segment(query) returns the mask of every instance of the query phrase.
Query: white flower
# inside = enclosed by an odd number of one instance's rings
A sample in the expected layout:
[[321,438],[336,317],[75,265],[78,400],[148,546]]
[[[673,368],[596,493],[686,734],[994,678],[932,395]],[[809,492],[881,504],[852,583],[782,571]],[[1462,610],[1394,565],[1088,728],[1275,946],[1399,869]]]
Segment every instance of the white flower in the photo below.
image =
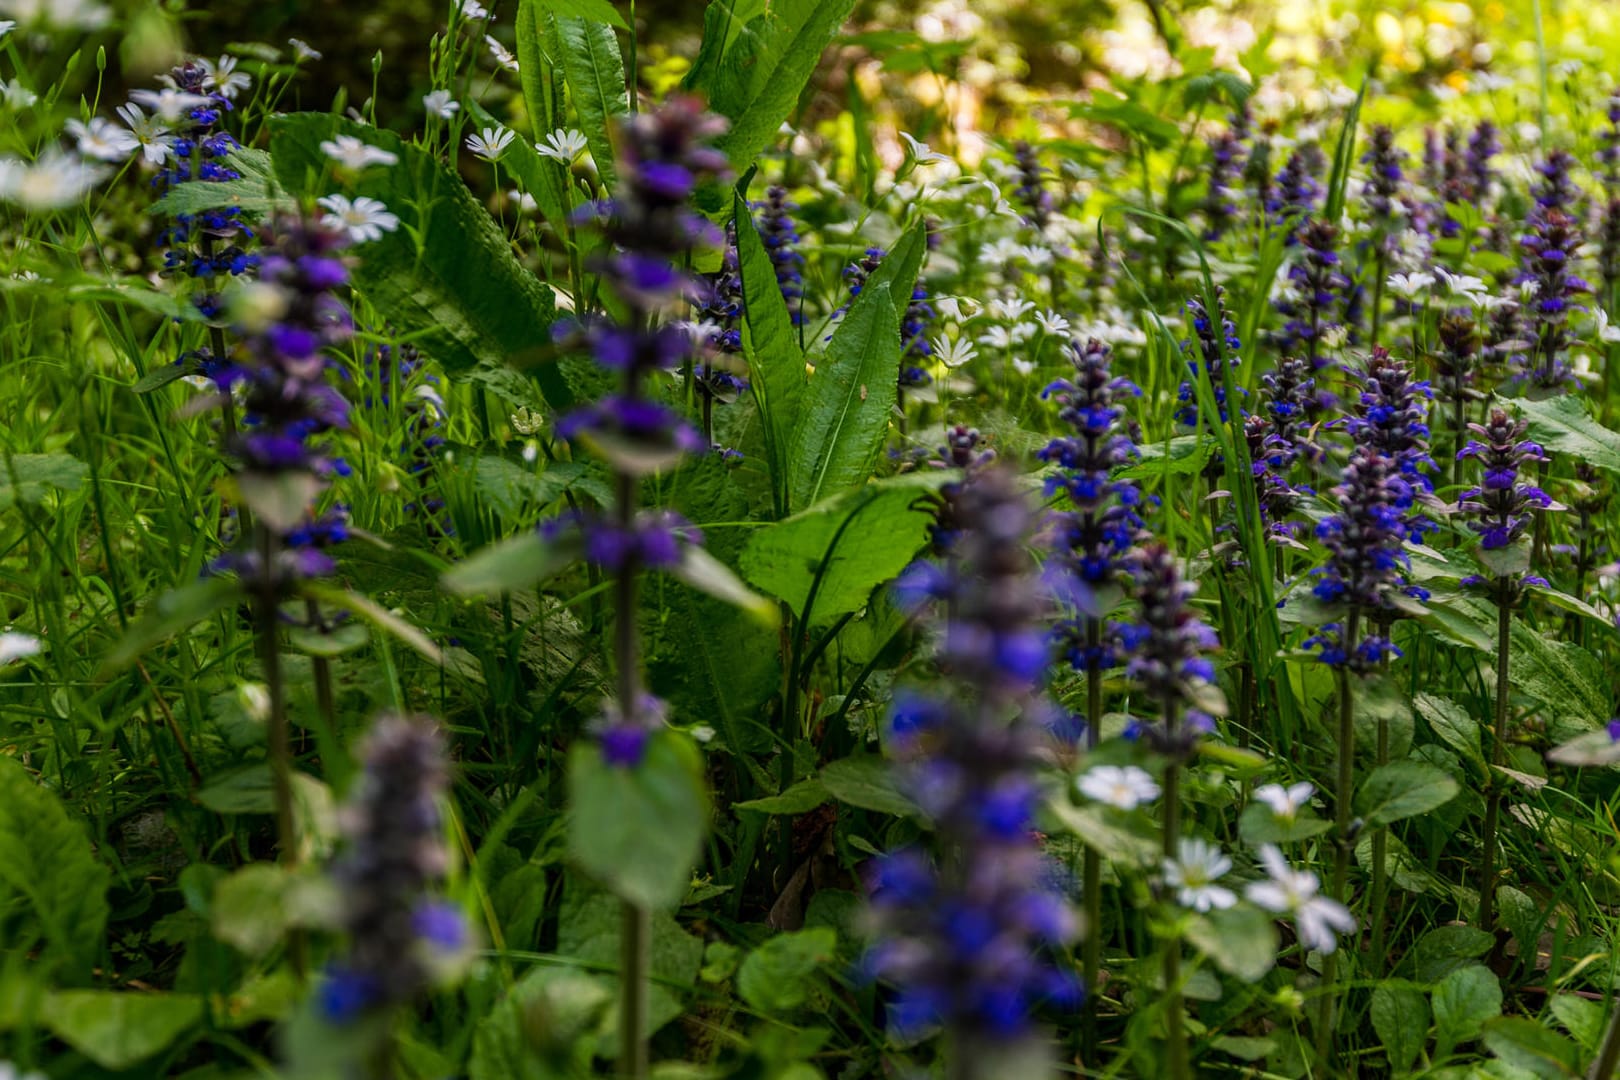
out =
[[1279,784],[1268,784],[1255,789],[1252,796],[1255,800],[1269,807],[1275,817],[1283,821],[1293,821],[1301,808],[1307,805],[1308,801],[1315,790],[1310,782],[1301,782],[1285,787]]
[[953,339],[942,335],[932,339],[932,346],[935,357],[948,368],[958,368],[972,361],[978,354],[972,343],[964,338]]
[[1070,323],[1063,315],[1054,311],[1038,312],[1035,317],[1036,321],[1044,332],[1050,335],[1062,335],[1069,331]]
[[901,131],[899,136],[907,145],[909,157],[914,160],[917,166],[924,166],[942,163],[948,163],[951,159],[946,155],[933,151],[929,145],[918,140],[908,133]]
[[189,112],[211,104],[211,99],[205,96],[190,93],[166,86],[160,90],[138,89],[131,91],[130,96],[132,101],[149,109],[165,124],[175,124],[186,118]]
[[1022,357],[1013,357],[1011,360],[1011,365],[1018,374],[1026,378],[1034,373],[1037,367],[1035,362]]
[[1594,331],[1596,339],[1602,343],[1611,343],[1620,342],[1620,327],[1611,327],[1608,313],[1602,306],[1594,305]]
[[329,157],[339,162],[344,168],[357,172],[362,171],[372,165],[395,165],[398,161],[397,155],[389,151],[368,145],[357,137],[350,135],[337,135],[335,139],[320,142],[320,149]]
[[988,328],[976,341],[979,345],[992,349],[1007,349],[1013,344],[1013,338],[1011,332],[1004,326],[996,325]]
[[490,13],[476,0],[464,0],[460,7],[460,12],[462,19],[470,21],[485,21]]
[[0,42],[15,29],[17,23],[13,20],[0,20]]
[[49,210],[71,205],[83,198],[104,175],[102,167],[88,164],[53,148],[32,163],[10,158],[0,158],[0,200],[18,203],[26,210]]
[[346,196],[333,194],[316,201],[330,212],[322,217],[322,224],[332,228],[341,228],[348,232],[351,242],[358,243],[377,240],[386,232],[392,232],[398,228],[399,218],[388,210],[382,202],[373,198],[362,196],[351,201]]
[[495,63],[504,70],[514,73],[519,72],[519,64],[514,55],[497,39],[491,35],[486,35],[485,40],[489,51]]
[[451,119],[460,109],[460,104],[453,99],[449,91],[445,89],[439,89],[426,94],[422,99],[422,104],[428,113],[444,119]]
[[980,252],[980,259],[985,262],[997,265],[1005,265],[1020,255],[1022,247],[1017,241],[1010,237],[1003,237],[992,243],[988,243],[982,246]]
[[65,132],[76,140],[79,153],[83,156],[106,162],[118,162],[124,160],[142,144],[132,135],[103,117],[92,117],[87,123],[71,119],[65,122]]
[[27,87],[18,79],[8,81],[0,80],[0,95],[8,109],[17,110],[28,108],[38,101],[37,94]]
[[1319,895],[1319,880],[1313,873],[1293,871],[1276,845],[1266,845],[1261,848],[1260,859],[1270,879],[1249,884],[1244,893],[1252,903],[1273,913],[1292,915],[1296,922],[1299,939],[1306,949],[1330,954],[1337,948],[1337,934],[1354,930],[1357,924],[1348,909],[1337,901]]
[[1036,307],[1035,303],[1019,299],[998,299],[990,300],[988,307],[988,312],[991,317],[1010,322],[1018,320]]
[[251,78],[246,74],[235,70],[238,61],[235,57],[224,56],[215,62],[203,58],[199,62],[205,73],[203,86],[214,91],[227,100],[234,100],[238,93],[251,85]]
[[516,135],[510,129],[498,128],[485,128],[479,133],[467,135],[466,147],[483,160],[493,163],[500,160]]
[[288,38],[288,44],[294,51],[295,62],[312,61],[323,59],[323,54],[299,38]]
[[588,145],[585,136],[577,129],[557,129],[546,136],[544,142],[536,144],[536,151],[542,155],[570,167],[585,151]]
[[1125,810],[1130,810],[1159,797],[1160,787],[1145,770],[1135,766],[1121,766],[1100,765],[1092,768],[1078,778],[1076,785],[1080,793],[1088,798]]
[[1044,269],[1052,263],[1054,258],[1050,249],[1039,245],[1027,244],[1018,246],[1016,250],[1018,255],[1034,269]]
[[168,128],[157,122],[155,118],[147,117],[137,104],[129,103],[116,108],[118,115],[130,129],[131,137],[142,147],[144,161],[151,166],[161,165],[171,151],[175,140]]
[[935,305],[941,316],[946,320],[959,323],[966,318],[972,318],[977,306],[977,301],[971,298],[947,296],[936,298]]
[[1430,274],[1419,271],[1408,274],[1398,273],[1389,275],[1387,285],[1394,293],[1408,300],[1413,299],[1434,284],[1436,279]]
[[43,649],[40,640],[32,635],[11,631],[0,633],[0,665],[6,665],[27,657],[37,655]]
[[1162,869],[1166,885],[1174,891],[1178,904],[1199,912],[1232,907],[1238,899],[1232,891],[1215,883],[1232,869],[1232,862],[1218,847],[1200,839],[1184,838],[1179,841],[1177,858],[1163,860]]
[[508,191],[508,197],[516,206],[519,212],[528,213],[534,212],[538,206],[537,201],[531,194],[515,188]]
[[1023,343],[1032,339],[1041,328],[1034,322],[1020,322],[1012,328],[1011,333],[1012,341],[1019,343]]
[[1435,267],[1438,278],[1452,296],[1464,296],[1474,303],[1479,303],[1479,297],[1487,292],[1486,283],[1480,278],[1468,275],[1453,275],[1441,267]]

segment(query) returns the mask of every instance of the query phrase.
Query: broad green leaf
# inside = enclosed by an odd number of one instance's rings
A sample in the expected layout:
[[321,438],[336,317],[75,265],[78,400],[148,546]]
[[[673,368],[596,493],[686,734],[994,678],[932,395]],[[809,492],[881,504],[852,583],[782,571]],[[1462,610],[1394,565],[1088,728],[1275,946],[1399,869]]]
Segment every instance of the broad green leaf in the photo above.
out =
[[[571,878],[566,887],[559,919],[557,952],[562,956],[616,970],[621,963],[620,944],[623,916],[622,902],[610,894],[583,886],[582,882]],[[648,1030],[652,1033],[682,1014],[679,990],[695,986],[704,950],[703,940],[684,931],[671,915],[657,910],[650,917],[650,984]],[[604,1032],[612,1033],[614,1007],[610,1007],[610,1018],[603,1026]],[[603,981],[616,990],[618,977],[606,974]],[[614,1051],[610,1033],[599,1050]]]
[[604,187],[611,192],[616,184],[616,169],[612,138],[619,119],[629,114],[629,100],[624,67],[617,39],[611,26],[577,17],[557,17],[556,24],[562,52],[562,63],[574,104]]
[[74,979],[88,977],[92,961],[99,955],[110,910],[106,896],[112,876],[94,855],[89,836],[80,823],[72,820],[54,794],[39,785],[29,773],[11,757],[0,754],[0,939],[11,949],[43,944],[37,964],[45,971],[48,965],[65,965]]
[[610,0],[541,0],[541,5],[558,17],[575,17],[595,22],[604,23],[623,30],[629,30],[630,28]]
[[564,110],[561,101],[560,48],[548,48],[555,36],[555,23],[544,15],[542,0],[519,0],[515,24],[516,55],[519,65],[519,76],[532,135],[538,140],[558,127]]
[[1429,1030],[1429,1009],[1424,994],[1414,986],[1403,981],[1392,980],[1379,984],[1372,992],[1370,1014],[1374,1030],[1383,1044],[1387,1060],[1394,1075],[1406,1075],[1426,1042]]
[[443,660],[443,653],[424,632],[414,624],[363,594],[349,590],[332,588],[313,583],[307,583],[301,587],[306,596],[321,602],[336,610],[345,610],[405,644],[431,663],[438,664]]
[[1196,917],[1189,923],[1187,935],[1189,941],[1208,956],[1223,972],[1245,983],[1258,983],[1273,966],[1277,956],[1279,936],[1274,919],[1263,911],[1245,904]]
[[480,361],[500,365],[515,359],[529,360],[548,404],[561,410],[575,398],[561,366],[549,361],[554,308],[551,291],[518,263],[502,230],[454,172],[424,150],[408,145],[393,133],[328,114],[298,113],[271,119],[271,145],[279,180],[294,194],[313,199],[337,188],[329,178],[331,164],[318,145],[344,133],[398,155],[398,165],[367,170],[348,193],[377,198],[402,219],[398,229],[362,246],[354,283],[400,332],[410,334],[421,349],[453,374],[475,367]]
[[1139,818],[1131,818],[1109,808],[1097,805],[1075,806],[1062,797],[1048,801],[1047,809],[1061,827],[1095,850],[1107,861],[1140,868],[1156,865],[1161,856],[1155,831],[1145,826]]
[[1552,739],[1561,741],[1606,724],[1612,713],[1606,677],[1601,664],[1590,652],[1571,642],[1557,640],[1516,619],[1511,627],[1511,657],[1509,676],[1514,689],[1542,703]]
[[1498,1017],[1487,1022],[1483,1031],[1484,1044],[1502,1061],[1537,1077],[1560,1080],[1579,1076],[1580,1053],[1578,1047],[1569,1039],[1528,1018],[1518,1017]]
[[30,505],[39,505],[50,491],[70,492],[78,490],[88,475],[88,467],[76,458],[66,453],[17,454],[0,457],[0,511],[18,502]]
[[836,958],[837,934],[830,928],[815,928],[776,935],[749,953],[741,965],[737,979],[738,993],[750,1006],[768,1015],[790,1014],[810,1001],[817,990],[816,975],[819,969]]
[[1577,395],[1563,394],[1540,400],[1526,398],[1514,400],[1514,404],[1529,425],[1529,435],[1547,449],[1561,456],[1613,473],[1620,473],[1620,434],[1605,427],[1588,415],[1584,399]]
[[1597,1053],[1604,1033],[1604,1007],[1601,1003],[1570,994],[1553,994],[1548,1003],[1549,1009],[1563,1027],[1573,1035],[1582,1048],[1589,1053]]
[[823,805],[833,795],[821,781],[813,778],[798,782],[780,794],[733,804],[733,809],[740,811],[750,811],[767,814],[783,814],[790,815],[804,813]]
[[548,540],[531,531],[499,541],[481,549],[446,573],[441,580],[446,589],[463,596],[491,595],[530,588],[542,583],[575,563],[583,552],[577,534],[569,532]]
[[[566,185],[565,167],[559,162],[541,156],[529,140],[519,135],[510,143],[500,160],[500,165],[515,177],[524,191],[533,197],[542,216],[558,237],[566,237]],[[477,102],[469,98],[466,103],[473,119],[481,126],[500,126],[498,122]],[[541,128],[536,120],[534,129],[542,139],[552,128]],[[523,75],[526,87],[529,80]]]
[[874,589],[898,575],[922,548],[933,516],[929,498],[951,475],[939,470],[875,481],[825,501],[769,527],[755,531],[741,557],[741,571],[752,585],[786,602],[796,615],[814,626],[824,626],[868,603]]
[[690,545],[682,551],[679,562],[668,569],[672,577],[705,594],[748,613],[767,630],[775,629],[780,621],[778,607],[769,600],[748,589],[729,568],[700,546]]
[[827,763],[820,770],[818,778],[823,788],[837,801],[858,808],[899,816],[917,815],[920,811],[913,801],[900,790],[890,763],[877,755],[859,755]]
[[160,595],[143,615],[136,621],[108,655],[104,663],[106,670],[116,671],[128,666],[151,648],[243,598],[238,582],[225,578],[209,577]]
[[652,909],[671,909],[685,897],[711,813],[699,754],[687,737],[665,729],[652,735],[642,762],[630,768],[607,764],[595,744],[581,739],[570,751],[568,769],[571,812],[568,823],[568,849],[574,861],[620,897]]
[[804,508],[869,480],[881,453],[896,398],[900,356],[899,313],[887,286],[868,284],[836,330],[806,387],[797,423],[789,440],[788,465],[790,507]]
[[281,941],[288,924],[285,899],[295,880],[284,865],[260,862],[241,867],[215,886],[209,913],[212,932],[216,937],[253,957],[262,956]]
[[1514,577],[1529,570],[1531,559],[1531,545],[1528,537],[1522,537],[1517,541],[1504,547],[1487,549],[1482,546],[1473,553],[1488,577]]
[[235,475],[235,485],[238,495],[258,519],[279,532],[287,532],[299,526],[309,515],[316,499],[326,486],[326,482],[314,474],[300,470],[288,470],[279,472],[240,471]]
[[[722,55],[718,63],[701,54],[693,75],[697,87],[707,92],[710,108],[731,120],[731,127],[718,143],[738,171],[744,170],[771,141],[794,110],[805,87],[829,44],[854,7],[855,0],[774,0],[739,31],[723,30],[732,41],[729,49],[721,42]],[[706,13],[706,45],[711,22]],[[724,13],[714,18],[718,24]]]
[[193,215],[207,210],[237,208],[250,217],[261,217],[276,211],[297,211],[296,201],[282,194],[278,194],[261,179],[243,178],[224,182],[192,181],[177,185],[148,207],[147,213],[164,216]]
[[472,1057],[468,1067],[469,1080],[563,1080],[589,1074],[596,1034],[603,1030],[606,1012],[614,996],[608,979],[565,968],[538,966],[527,973],[479,1022],[473,1037]]
[[138,394],[150,393],[182,378],[187,374],[186,368],[177,363],[162,364],[161,366],[149,372],[129,387],[132,392]]
[[1292,819],[1279,818],[1268,805],[1258,802],[1249,802],[1239,817],[1239,833],[1245,843],[1250,845],[1290,843],[1322,834],[1331,828],[1332,823],[1303,807]]
[[1434,987],[1433,1006],[1436,1029],[1436,1057],[1445,1057],[1455,1047],[1476,1037],[1485,1022],[1502,1014],[1503,994],[1497,977],[1483,965],[1473,964],[1450,972]]
[[1460,789],[1455,779],[1437,767],[1416,761],[1396,761],[1379,767],[1363,780],[1357,792],[1358,812],[1373,826],[1382,826],[1435,809],[1454,798]]
[[1467,966],[1487,953],[1493,944],[1492,935],[1469,926],[1446,925],[1435,927],[1423,935],[1407,958],[1414,978],[1421,983],[1437,983],[1452,971]]
[[42,1020],[53,1034],[103,1068],[111,1070],[129,1069],[171,1046],[190,1029],[200,1024],[204,1016],[203,998],[195,995],[96,990],[65,990],[48,995],[42,1010]]
[[766,0],[711,0],[704,12],[703,36],[698,53],[683,81],[683,86],[688,89],[707,87],[721,67],[725,56],[752,21],[764,13],[767,6]]
[[747,204],[739,192],[734,201],[739,268],[744,309],[743,348],[749,369],[751,391],[759,408],[778,517],[784,515],[788,504],[789,446],[794,425],[807,382],[804,354],[799,346],[788,307],[780,291],[775,270]]
[[1420,691],[1414,698],[1414,705],[1434,733],[1444,742],[1463,757],[1477,765],[1483,766],[1485,759],[1481,748],[1479,725],[1463,708],[1451,700]]

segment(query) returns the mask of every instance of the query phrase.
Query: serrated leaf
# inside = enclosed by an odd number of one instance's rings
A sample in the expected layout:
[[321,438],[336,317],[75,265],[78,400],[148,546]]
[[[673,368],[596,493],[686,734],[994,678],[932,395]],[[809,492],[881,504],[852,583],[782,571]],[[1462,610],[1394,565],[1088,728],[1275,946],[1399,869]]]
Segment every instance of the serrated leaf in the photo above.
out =
[[18,949],[42,942],[40,967],[64,965],[76,979],[88,976],[92,960],[99,954],[109,913],[106,895],[112,875],[96,858],[84,828],[70,817],[59,801],[12,758],[0,754],[0,930],[6,931],[8,948]]
[[531,970],[477,1023],[468,1070],[469,1080],[556,1080],[589,1074],[595,1041],[584,1037],[604,1029],[605,1014],[614,997],[609,979],[565,968],[540,966]]
[[1550,1030],[1533,1020],[1521,1017],[1498,1017],[1485,1024],[1483,1035],[1486,1046],[1505,1063],[1547,1080],[1562,1080],[1579,1076],[1579,1050],[1572,1041]]
[[1591,653],[1572,642],[1555,640],[1520,620],[1514,620],[1511,630],[1511,660],[1508,676],[1515,689],[1541,703],[1552,738],[1560,741],[1605,725],[1611,714],[1606,677],[1602,665]]
[[1548,1003],[1549,1009],[1559,1022],[1576,1040],[1587,1053],[1597,1053],[1604,1034],[1604,1008],[1602,1004],[1571,994],[1553,994]]
[[1421,937],[1407,959],[1412,968],[1414,978],[1421,983],[1437,983],[1451,972],[1465,966],[1485,955],[1491,949],[1494,939],[1490,934],[1469,926],[1446,925],[1433,928]]
[[580,123],[604,187],[612,192],[617,178],[612,135],[620,119],[630,113],[624,66],[618,43],[611,27],[585,18],[560,16],[555,20],[562,53],[562,64]]
[[1502,1013],[1503,995],[1498,978],[1488,968],[1475,964],[1449,972],[1435,987],[1433,994],[1433,1007],[1436,1029],[1437,1057],[1445,1057],[1457,1046],[1476,1037],[1485,1022]]
[[534,361],[533,372],[549,405],[559,410],[575,399],[561,364],[542,362],[551,355],[550,329],[555,316],[551,290],[518,263],[505,234],[456,174],[425,150],[408,144],[391,132],[326,114],[299,113],[271,118],[271,147],[279,180],[294,195],[311,198],[329,193],[331,164],[318,145],[343,133],[399,156],[398,165],[368,170],[351,185],[350,195],[377,198],[402,219],[398,229],[363,245],[353,281],[399,332],[410,335],[414,342],[453,375],[484,362],[500,365],[516,359]]
[[41,1011],[45,1026],[66,1043],[102,1067],[113,1070],[128,1069],[166,1049],[204,1018],[203,998],[195,995],[93,990],[68,990],[49,994]]
[[631,768],[606,764],[599,749],[587,739],[575,744],[569,755],[568,774],[571,810],[568,825],[568,849],[575,862],[619,896],[654,910],[672,909],[685,897],[709,822],[709,799],[698,753],[687,737],[668,730],[653,733],[642,761]]
[[[787,603],[794,613],[814,627],[827,625],[867,604],[875,588],[899,575],[923,546],[933,515],[929,496],[951,477],[939,470],[875,481],[825,501],[752,534],[739,562],[743,575],[755,587]],[[882,537],[882,543],[869,542],[872,537]]]
[[890,764],[884,759],[875,755],[860,755],[827,763],[820,770],[818,778],[824,789],[836,800],[850,806],[897,816],[911,816],[919,813],[918,807],[899,787]]
[[1357,811],[1373,826],[1382,826],[1435,809],[1455,797],[1461,789],[1455,779],[1438,767],[1415,761],[1397,761],[1378,767],[1363,780],[1356,794]]
[[1514,404],[1529,425],[1528,434],[1545,448],[1560,455],[1612,473],[1620,473],[1620,434],[1607,428],[1589,416],[1583,398],[1573,394],[1561,394],[1540,400],[1526,398],[1514,400]]
[[1391,980],[1380,984],[1373,991],[1370,1007],[1370,1015],[1374,1030],[1383,1044],[1387,1060],[1394,1075],[1403,1075],[1408,1072],[1427,1040],[1429,1029],[1429,1008],[1423,993],[1411,984]]
[[837,934],[830,928],[813,928],[777,935],[749,953],[738,972],[737,984],[738,994],[751,1006],[768,1016],[790,1014],[810,1001],[816,987],[816,975],[819,969],[836,958]]
[[1463,757],[1477,765],[1483,766],[1485,761],[1481,747],[1479,725],[1463,708],[1452,701],[1426,692],[1418,692],[1413,699],[1416,709],[1439,738]]

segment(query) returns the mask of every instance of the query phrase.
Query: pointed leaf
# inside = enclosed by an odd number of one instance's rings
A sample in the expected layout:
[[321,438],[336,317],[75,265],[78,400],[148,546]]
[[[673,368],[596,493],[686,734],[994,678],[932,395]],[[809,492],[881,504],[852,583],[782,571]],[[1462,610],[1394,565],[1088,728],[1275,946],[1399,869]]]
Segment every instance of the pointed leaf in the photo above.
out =
[[557,17],[556,24],[561,45],[563,66],[574,104],[604,187],[611,192],[617,182],[612,136],[620,119],[630,113],[624,66],[617,39],[611,26],[577,17]]
[[1460,789],[1456,780],[1438,767],[1415,761],[1396,761],[1377,768],[1363,781],[1357,793],[1358,812],[1373,826],[1381,826],[1433,810],[1454,798]]

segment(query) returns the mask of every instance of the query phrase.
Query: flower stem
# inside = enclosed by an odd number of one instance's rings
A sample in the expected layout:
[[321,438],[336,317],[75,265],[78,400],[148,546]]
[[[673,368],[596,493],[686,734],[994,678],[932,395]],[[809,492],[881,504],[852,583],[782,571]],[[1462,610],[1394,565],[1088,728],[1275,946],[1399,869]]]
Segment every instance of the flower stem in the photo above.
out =
[[[1097,987],[1100,970],[1101,934],[1101,857],[1095,846],[1087,845],[1084,853],[1082,891],[1084,910],[1084,935],[1082,967],[1086,996],[1082,1021],[1082,1061],[1089,1066],[1097,1052]],[[1102,702],[1100,661],[1096,651],[1100,647],[1101,627],[1099,619],[1087,619],[1087,715],[1085,738],[1087,750],[1094,750],[1098,744]]]
[[[1181,944],[1178,935],[1165,943],[1163,974],[1165,995],[1167,1076],[1172,1080],[1186,1080],[1189,1076],[1188,1051],[1184,1022],[1184,1002],[1181,990]],[[1178,752],[1173,749],[1166,768],[1163,786],[1164,823],[1163,832],[1163,856],[1168,861],[1177,858],[1180,835],[1180,765]],[[1176,737],[1177,708],[1174,697],[1166,697],[1163,708],[1166,742],[1174,748]]]
[[[1339,756],[1335,792],[1335,830],[1336,846],[1331,897],[1343,905],[1347,901],[1349,864],[1353,846],[1351,840],[1354,775],[1354,691],[1348,660],[1356,653],[1360,610],[1353,606],[1348,614],[1342,643],[1347,662],[1337,669],[1339,708],[1337,739]],[[1322,991],[1316,1036],[1316,1047],[1319,1058],[1326,1062],[1331,1053],[1334,1022],[1333,986],[1336,972],[1337,950],[1322,957]]]
[[1487,779],[1488,786],[1481,862],[1479,928],[1490,934],[1494,925],[1494,886],[1496,850],[1496,836],[1502,796],[1500,778],[1496,773],[1504,763],[1509,721],[1509,679],[1511,612],[1508,593],[1510,588],[1509,578],[1498,578],[1496,582],[1496,596],[1498,607],[1497,675],[1491,760],[1492,774]]

